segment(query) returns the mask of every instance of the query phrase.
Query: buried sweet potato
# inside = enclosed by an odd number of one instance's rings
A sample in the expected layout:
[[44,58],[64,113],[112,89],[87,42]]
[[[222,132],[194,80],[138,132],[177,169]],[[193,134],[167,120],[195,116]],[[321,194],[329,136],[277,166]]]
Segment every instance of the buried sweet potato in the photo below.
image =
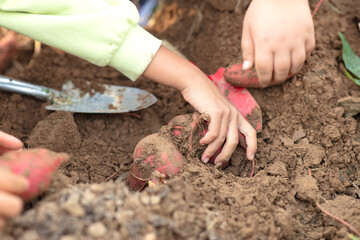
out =
[[50,184],[53,174],[60,166],[64,162],[68,160],[68,155],[64,153],[56,153],[43,148],[29,150],[15,151],[8,152],[0,157],[0,167],[6,169],[7,169],[15,174],[24,176],[28,179],[29,183],[29,187],[27,191],[20,195],[20,196],[24,201],[28,201],[33,199],[38,196],[45,191]]
[[183,167],[183,157],[173,143],[159,134],[152,134],[142,139],[135,148],[133,156],[134,160],[130,173],[128,176],[128,184],[132,190],[142,190],[150,181],[155,184],[162,178],[167,178],[180,172]]
[[[141,190],[148,184],[156,184],[161,182],[166,178],[170,177],[177,174],[182,170],[183,166],[184,157],[188,158],[191,157],[199,158],[207,146],[200,145],[199,141],[206,133],[208,129],[209,116],[205,114],[193,113],[195,114],[180,115],[173,118],[167,125],[162,127],[158,133],[150,135],[142,139],[137,145],[134,152],[134,162],[130,173],[128,177],[128,184],[132,190]],[[221,147],[210,160],[209,163],[214,163],[216,156],[221,152]],[[222,167],[226,167],[228,163],[224,163]]]

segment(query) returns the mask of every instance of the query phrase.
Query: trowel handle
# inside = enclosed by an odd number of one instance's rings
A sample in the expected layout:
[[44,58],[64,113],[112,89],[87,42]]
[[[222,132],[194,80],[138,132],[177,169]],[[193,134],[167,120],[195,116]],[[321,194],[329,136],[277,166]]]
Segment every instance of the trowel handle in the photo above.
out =
[[15,93],[31,96],[37,99],[45,101],[51,101],[52,97],[51,96],[52,89],[45,87],[20,81],[8,77],[2,76],[0,76],[0,90]]

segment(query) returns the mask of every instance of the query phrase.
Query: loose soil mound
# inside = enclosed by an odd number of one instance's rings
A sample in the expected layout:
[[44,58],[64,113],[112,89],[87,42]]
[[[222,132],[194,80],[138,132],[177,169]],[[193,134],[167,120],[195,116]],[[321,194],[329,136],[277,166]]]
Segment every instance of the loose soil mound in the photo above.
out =
[[[341,44],[337,31],[344,33],[356,54],[360,55],[359,31],[356,25],[360,8],[358,1],[333,1],[323,4],[315,19],[317,47],[300,73],[282,85],[260,90],[250,90],[263,110],[263,131],[258,136],[259,149],[256,158],[255,177],[249,178],[251,163],[244,158],[244,150],[239,146],[231,160],[228,168],[221,170],[210,164],[205,165],[196,158],[188,158],[183,172],[163,185],[147,189],[140,193],[130,191],[124,183],[132,162],[133,149],[138,141],[146,136],[156,132],[174,116],[195,112],[176,90],[142,79],[133,83],[111,68],[99,68],[67,54],[62,54],[46,46],[27,66],[28,49],[21,50],[17,59],[26,67],[21,71],[13,66],[6,74],[26,81],[59,89],[64,82],[70,79],[79,86],[86,80],[137,87],[150,91],[156,95],[159,100],[153,107],[137,112],[138,117],[130,114],[102,115],[51,113],[44,109],[45,104],[30,98],[8,93],[0,93],[1,130],[13,134],[32,146],[45,144],[51,149],[60,149],[70,154],[71,159],[60,171],[51,187],[43,197],[28,205],[23,214],[11,221],[0,237],[5,240],[60,239],[242,239],[345,239],[350,230],[320,211],[316,204],[347,221],[360,230],[360,194],[356,186],[360,186],[360,137],[357,116],[345,117],[343,108],[337,105],[338,100],[346,96],[360,97],[359,88],[338,71],[338,59],[341,54]],[[237,1],[229,0],[220,5],[217,1],[175,1],[166,6],[151,29],[158,37],[169,40],[191,60],[207,73],[214,73],[216,69],[240,61],[241,52],[240,43],[244,4],[236,8]],[[44,143],[41,137],[49,140]]]

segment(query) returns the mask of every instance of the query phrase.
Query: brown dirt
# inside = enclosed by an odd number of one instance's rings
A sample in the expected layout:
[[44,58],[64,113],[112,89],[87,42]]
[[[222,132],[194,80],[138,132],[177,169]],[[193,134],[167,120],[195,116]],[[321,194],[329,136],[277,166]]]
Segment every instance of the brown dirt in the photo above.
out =
[[[180,174],[163,185],[147,189],[140,193],[129,191],[124,182],[129,171],[135,146],[140,139],[157,132],[175,116],[194,112],[176,90],[142,79],[132,82],[110,68],[99,68],[67,54],[61,54],[46,46],[28,65],[28,49],[21,50],[18,56],[25,70],[13,67],[7,71],[7,75],[31,82],[59,89],[64,82],[70,79],[76,84],[86,80],[137,87],[150,91],[160,99],[154,106],[138,112],[141,118],[126,114],[102,115],[51,113],[44,109],[45,103],[16,94],[0,93],[0,130],[11,133],[30,144],[35,135],[50,139],[46,143],[48,148],[61,146],[71,157],[69,163],[60,170],[52,186],[45,195],[27,207],[23,214],[10,222],[8,227],[0,235],[0,239],[62,239],[246,239],[345,239],[349,229],[322,213],[315,203],[320,203],[323,208],[351,223],[356,229],[360,230],[360,194],[356,186],[360,186],[360,139],[359,116],[345,117],[343,108],[337,105],[338,100],[348,96],[360,98],[359,88],[339,72],[337,60],[341,54],[341,42],[336,32],[343,32],[355,52],[360,55],[359,31],[355,23],[360,9],[358,1],[354,0],[343,1],[335,0],[336,11],[325,2],[315,19],[317,47],[300,73],[282,85],[260,90],[250,90],[263,110],[263,130],[259,135],[255,177],[248,178],[252,164],[244,159],[244,150],[239,146],[231,160],[228,168],[221,170],[210,164],[205,165],[197,158],[187,158],[185,168]],[[158,36],[172,42],[192,61],[207,73],[213,73],[218,68],[240,61],[241,51],[240,46],[242,21],[245,3],[236,12],[230,8],[236,1],[225,1],[221,6],[215,1],[203,4],[198,1],[175,1],[167,6],[151,30]],[[192,33],[188,34],[194,21],[198,16],[202,16]],[[53,129],[48,127],[55,118],[61,122]],[[317,2],[311,0],[312,8]],[[105,183],[109,177],[114,180]],[[71,145],[63,140],[68,138]],[[77,136],[70,139],[71,133]],[[59,142],[53,141],[58,136]]]

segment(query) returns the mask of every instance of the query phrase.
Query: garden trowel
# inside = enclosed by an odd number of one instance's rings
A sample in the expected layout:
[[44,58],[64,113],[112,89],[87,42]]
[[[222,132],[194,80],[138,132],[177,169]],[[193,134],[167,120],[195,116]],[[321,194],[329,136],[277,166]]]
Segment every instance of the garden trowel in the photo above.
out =
[[[0,90],[10,92],[31,96],[41,100],[50,102],[51,104],[45,107],[47,110],[60,111],[65,111],[81,113],[121,113],[135,111],[149,107],[157,101],[156,97],[152,94],[146,91],[137,88],[120,86],[103,84],[97,86],[97,89],[101,89],[101,91],[92,89],[89,91],[84,91],[74,87],[73,83],[70,81],[63,85],[62,91],[60,91],[43,86],[32,84],[17,80],[8,77],[0,76]],[[89,88],[91,83],[87,83]]]

